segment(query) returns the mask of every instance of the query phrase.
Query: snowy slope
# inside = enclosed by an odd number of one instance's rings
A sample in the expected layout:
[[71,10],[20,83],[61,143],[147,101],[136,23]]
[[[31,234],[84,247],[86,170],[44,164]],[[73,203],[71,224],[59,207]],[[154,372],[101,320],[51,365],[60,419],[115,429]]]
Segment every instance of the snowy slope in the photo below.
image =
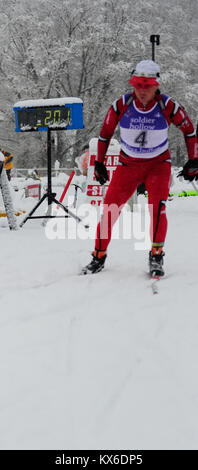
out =
[[147,262],[147,251],[134,251],[134,240],[113,240],[109,248],[105,272],[92,276],[78,276],[79,268],[90,259],[90,253],[94,244],[93,240],[48,240],[40,221],[29,221],[17,233],[1,227],[0,314],[0,449],[197,449],[198,422],[197,418],[198,400],[198,340],[197,287],[198,283],[197,266],[197,239],[198,201],[196,197],[176,198],[168,204],[169,227],[167,239],[165,264],[167,277],[160,282],[158,295],[152,295],[151,282],[146,276]]

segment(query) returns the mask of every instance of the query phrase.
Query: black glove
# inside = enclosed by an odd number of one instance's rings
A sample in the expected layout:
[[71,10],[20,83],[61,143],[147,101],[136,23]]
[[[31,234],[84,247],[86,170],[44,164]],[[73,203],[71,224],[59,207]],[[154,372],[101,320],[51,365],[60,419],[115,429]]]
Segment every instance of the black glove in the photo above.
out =
[[106,167],[103,163],[96,161],[95,162],[95,172],[94,172],[96,180],[97,181],[102,185],[104,185],[109,179]]
[[145,183],[140,183],[142,184],[138,185],[137,190],[137,195],[144,194],[145,196],[146,190],[147,192],[145,185]]
[[177,177],[182,176],[184,177],[184,179],[189,181],[198,180],[198,158],[193,158],[195,159],[190,160],[184,165],[183,169],[177,176]]

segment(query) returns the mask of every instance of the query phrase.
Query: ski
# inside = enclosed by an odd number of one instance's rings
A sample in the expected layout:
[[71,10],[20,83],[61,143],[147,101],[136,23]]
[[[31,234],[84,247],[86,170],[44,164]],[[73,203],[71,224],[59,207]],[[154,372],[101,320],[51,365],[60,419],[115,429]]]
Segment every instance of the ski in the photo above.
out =
[[159,293],[159,281],[161,276],[157,276],[154,274],[152,274],[151,277],[152,282],[151,285],[152,291],[154,295]]

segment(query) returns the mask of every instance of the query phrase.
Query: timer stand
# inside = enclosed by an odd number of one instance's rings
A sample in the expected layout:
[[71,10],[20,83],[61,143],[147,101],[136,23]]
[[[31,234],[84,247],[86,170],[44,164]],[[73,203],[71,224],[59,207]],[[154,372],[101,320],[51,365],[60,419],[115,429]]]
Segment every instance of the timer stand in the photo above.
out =
[[[51,163],[51,130],[83,129],[82,101],[77,98],[60,98],[58,99],[36,100],[25,101],[16,103],[14,107],[16,127],[16,132],[41,131],[47,131],[47,191],[40,200],[22,221],[19,227],[22,227],[28,219],[45,219],[49,218],[72,217],[78,222],[82,222],[82,219],[72,213],[69,209],[56,199],[56,193],[52,191],[52,187],[51,172],[52,168]],[[46,215],[35,216],[34,213],[45,200],[47,198],[48,206]],[[52,215],[52,203],[54,203],[63,209],[66,214],[61,216],[56,215]],[[86,224],[84,228],[89,228]]]
[[[51,131],[52,130],[48,129],[47,134],[47,187],[47,191],[42,197],[39,201],[23,220],[20,224],[19,226],[22,227],[28,219],[36,219],[61,218],[66,218],[70,216],[74,218],[77,222],[81,222],[82,221],[79,217],[74,214],[66,207],[56,199],[56,193],[52,192],[51,169],[52,169],[51,164]],[[34,213],[38,208],[45,200],[46,198],[48,201],[48,206],[46,215],[34,216],[33,215]],[[64,210],[67,215],[63,216],[65,215],[60,216],[52,215],[52,203],[54,203],[59,206]]]

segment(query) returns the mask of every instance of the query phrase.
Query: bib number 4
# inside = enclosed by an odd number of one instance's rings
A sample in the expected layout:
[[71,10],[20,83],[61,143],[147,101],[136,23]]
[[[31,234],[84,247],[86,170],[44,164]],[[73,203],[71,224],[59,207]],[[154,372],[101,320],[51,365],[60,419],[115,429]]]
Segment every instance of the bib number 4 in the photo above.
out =
[[143,131],[139,134],[138,135],[135,140],[135,143],[137,143],[141,146],[139,147],[145,147],[146,143],[147,143],[146,139],[147,131]]

